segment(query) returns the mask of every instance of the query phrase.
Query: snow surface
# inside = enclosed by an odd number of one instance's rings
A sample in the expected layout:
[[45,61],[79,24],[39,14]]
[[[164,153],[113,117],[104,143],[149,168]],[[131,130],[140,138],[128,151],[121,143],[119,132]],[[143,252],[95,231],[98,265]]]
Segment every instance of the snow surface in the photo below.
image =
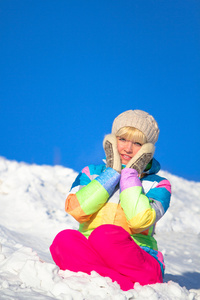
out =
[[67,228],[78,229],[78,224],[74,219],[65,213],[64,206],[66,196],[77,173],[70,169],[59,166],[48,166],[30,165],[13,161],[0,157],[0,284],[0,299],[40,299],[87,300],[114,299],[118,300],[131,299],[153,300],[162,299],[200,299],[200,182],[188,181],[163,171],[159,173],[171,181],[173,194],[170,209],[156,227],[156,236],[160,250],[165,255],[166,273],[164,283],[145,286],[136,285],[134,289],[126,292],[122,291],[117,283],[113,283],[109,278],[105,278],[94,272],[89,275],[80,272],[76,273],[69,271],[60,271],[51,258],[49,251],[49,247],[56,234],[60,231]]

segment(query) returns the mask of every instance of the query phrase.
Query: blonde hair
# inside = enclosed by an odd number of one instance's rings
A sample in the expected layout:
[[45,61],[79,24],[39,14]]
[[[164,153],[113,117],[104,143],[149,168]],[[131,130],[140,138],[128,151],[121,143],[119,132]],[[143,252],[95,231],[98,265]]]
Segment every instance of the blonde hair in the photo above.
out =
[[145,135],[141,131],[134,127],[133,127],[126,126],[119,129],[116,134],[117,137],[121,137],[134,142],[136,143],[140,143],[142,145],[146,143],[147,143],[147,139]]

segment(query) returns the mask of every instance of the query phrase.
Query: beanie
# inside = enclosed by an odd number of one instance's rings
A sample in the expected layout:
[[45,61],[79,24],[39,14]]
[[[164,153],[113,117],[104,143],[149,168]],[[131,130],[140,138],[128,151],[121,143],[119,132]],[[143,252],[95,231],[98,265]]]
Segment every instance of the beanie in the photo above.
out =
[[116,134],[120,128],[127,126],[132,127],[134,127],[141,131],[146,137],[148,142],[155,144],[158,139],[159,134],[159,130],[158,125],[153,116],[144,111],[140,110],[129,110],[122,113],[116,117],[113,123],[112,128],[112,133],[116,135]]

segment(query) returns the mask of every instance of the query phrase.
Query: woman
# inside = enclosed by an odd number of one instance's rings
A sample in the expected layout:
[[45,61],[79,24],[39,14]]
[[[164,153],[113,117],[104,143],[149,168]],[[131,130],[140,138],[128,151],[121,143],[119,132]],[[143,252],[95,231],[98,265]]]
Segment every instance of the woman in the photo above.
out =
[[171,187],[169,181],[155,174],[160,170],[160,165],[153,157],[156,143],[159,133],[158,125],[154,118],[146,112],[139,110],[130,110],[122,113],[114,120],[111,134],[105,136],[103,144],[106,156],[106,164],[96,165],[90,165],[82,170],[73,184],[65,204],[66,212],[73,216],[80,224],[79,230],[64,230],[56,236],[50,248],[52,256],[56,264],[63,270],[67,269],[76,272],[81,271],[89,274],[94,271],[117,282],[124,291],[134,288],[134,283],[138,282],[143,285],[163,282],[164,267],[163,256],[158,250],[156,241],[153,236],[156,222],[161,218],[169,207],[171,192]]

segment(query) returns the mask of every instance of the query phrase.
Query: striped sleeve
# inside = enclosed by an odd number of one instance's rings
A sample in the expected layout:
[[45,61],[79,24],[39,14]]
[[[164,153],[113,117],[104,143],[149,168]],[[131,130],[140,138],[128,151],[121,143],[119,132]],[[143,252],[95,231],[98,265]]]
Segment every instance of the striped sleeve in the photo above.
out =
[[151,207],[155,209],[156,213],[156,222],[163,216],[169,207],[171,195],[171,185],[169,181],[164,178],[157,176],[157,181],[158,181],[156,186],[148,191],[146,195],[150,200]]
[[93,180],[88,180],[85,173],[80,173],[72,187],[72,189],[66,200],[65,207],[66,212],[73,216],[80,223],[88,221],[94,213],[98,211],[106,202],[113,192],[120,179],[120,174],[111,168],[107,168],[107,169]]
[[120,184],[120,202],[125,214],[130,228],[133,234],[139,233],[147,229],[155,223],[156,217],[156,213],[154,209],[150,205],[148,197],[144,195],[141,182],[139,178],[138,179],[138,174],[136,170],[128,168],[122,169]]

